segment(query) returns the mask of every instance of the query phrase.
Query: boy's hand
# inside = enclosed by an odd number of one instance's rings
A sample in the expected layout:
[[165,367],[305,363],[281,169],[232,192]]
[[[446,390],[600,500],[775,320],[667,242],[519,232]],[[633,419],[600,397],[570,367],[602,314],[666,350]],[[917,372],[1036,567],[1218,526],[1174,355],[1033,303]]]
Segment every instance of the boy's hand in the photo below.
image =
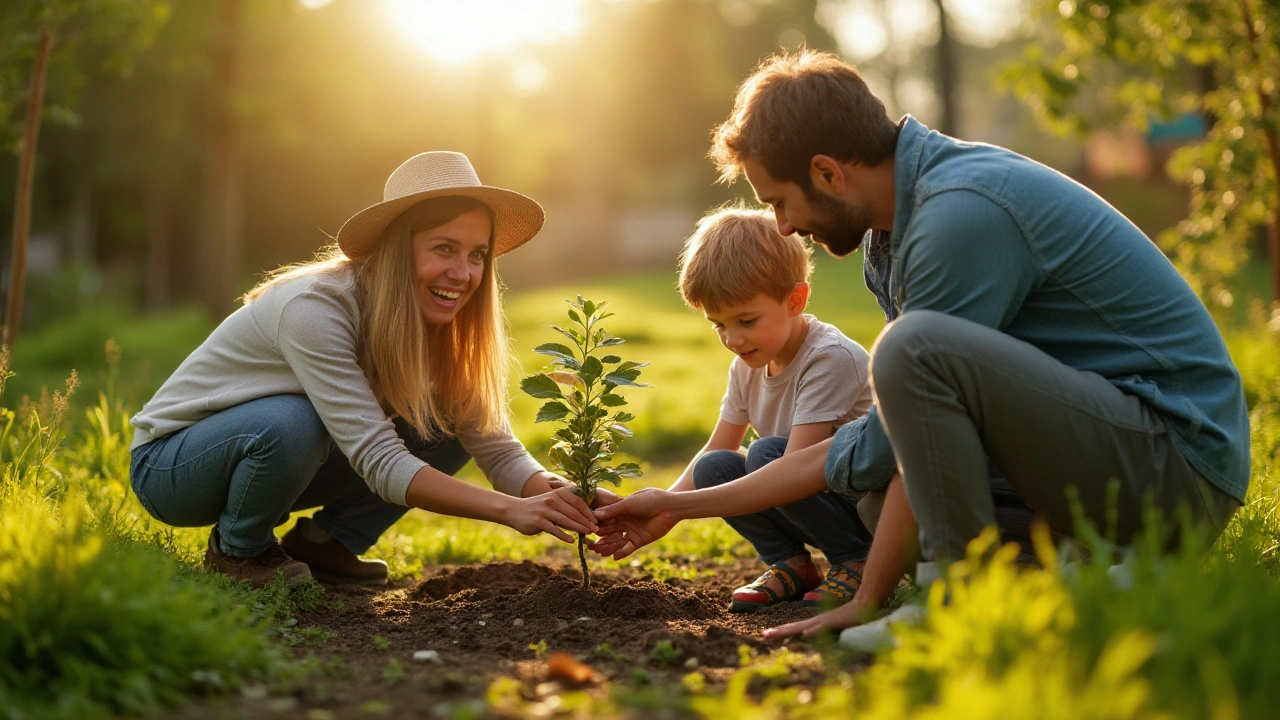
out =
[[604,500],[596,510],[596,517],[601,520],[599,534],[601,539],[590,546],[593,551],[601,555],[610,555],[616,560],[621,560],[640,548],[657,540],[666,535],[678,520],[662,509],[669,492],[653,488],[645,488],[628,497]]

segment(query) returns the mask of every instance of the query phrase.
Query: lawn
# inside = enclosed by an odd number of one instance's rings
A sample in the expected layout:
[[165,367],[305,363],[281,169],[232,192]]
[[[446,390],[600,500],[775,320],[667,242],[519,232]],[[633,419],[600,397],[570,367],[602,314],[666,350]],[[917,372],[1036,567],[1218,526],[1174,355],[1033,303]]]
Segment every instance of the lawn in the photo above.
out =
[[[1093,561],[1080,562],[1042,542],[1043,570],[1025,571],[992,542],[973,544],[970,561],[953,566],[949,602],[934,594],[929,623],[877,657],[848,655],[824,642],[762,642],[758,630],[804,613],[788,606],[752,617],[724,613],[729,590],[761,569],[750,548],[721,521],[691,521],[622,564],[592,559],[593,590],[576,588],[574,550],[547,537],[527,538],[503,527],[413,511],[370,552],[392,564],[392,587],[385,592],[233,587],[197,567],[208,530],[170,530],[147,517],[128,491],[127,416],[209,329],[196,313],[139,320],[105,309],[25,337],[14,360],[0,445],[5,474],[0,491],[0,718],[87,717],[158,711],[181,717],[273,716],[314,720],[362,715],[400,717],[699,715],[711,717],[823,716],[864,710],[876,717],[1268,717],[1280,697],[1280,613],[1276,461],[1280,448],[1280,341],[1256,322],[1228,329],[1229,345],[1245,379],[1254,423],[1254,472],[1250,501],[1212,549],[1192,538],[1178,554],[1160,555],[1153,540],[1131,549],[1108,548],[1101,539]],[[546,324],[562,318],[564,298],[578,294],[611,302],[610,331],[627,339],[626,358],[651,362],[643,378],[654,387],[628,392],[637,436],[624,447],[647,471],[622,489],[671,483],[715,421],[729,359],[705,320],[682,305],[670,271],[599,279],[587,284],[507,294],[506,304],[521,374],[543,366],[531,348],[553,338]],[[854,264],[819,258],[811,311],[869,347],[884,321]],[[550,428],[532,423],[537,400],[513,397],[516,432],[537,455],[547,447]],[[40,393],[26,374],[49,386],[74,366],[86,377],[72,402]],[[580,684],[550,672],[559,651],[589,668]],[[124,354],[115,365],[98,358],[106,336],[117,338]],[[1118,587],[1106,565],[1123,559],[1132,580]]]

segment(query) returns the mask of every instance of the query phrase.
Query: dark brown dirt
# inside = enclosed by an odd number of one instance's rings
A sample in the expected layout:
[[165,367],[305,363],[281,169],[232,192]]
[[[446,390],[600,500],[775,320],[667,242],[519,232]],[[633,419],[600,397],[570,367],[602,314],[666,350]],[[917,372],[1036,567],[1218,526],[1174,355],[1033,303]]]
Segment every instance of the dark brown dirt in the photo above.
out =
[[[732,589],[754,578],[763,568],[756,560],[743,560],[728,566],[715,566],[713,575],[659,583],[639,568],[593,569],[591,588],[583,588],[575,559],[548,558],[541,561],[430,568],[424,578],[404,581],[389,589],[328,588],[328,597],[339,607],[298,617],[299,634],[331,634],[326,642],[303,641],[294,650],[298,658],[311,657],[313,671],[299,678],[188,708],[178,713],[184,717],[271,717],[321,720],[373,713],[383,717],[446,717],[463,704],[479,701],[495,677],[515,678],[526,698],[535,699],[570,687],[548,674],[543,652],[568,652],[591,666],[595,675],[582,689],[605,698],[613,685],[648,682],[677,691],[681,677],[697,668],[711,688],[724,683],[738,665],[741,645],[753,654],[766,653],[788,642],[762,640],[761,629],[806,617],[812,612],[794,602],[749,615],[726,612]],[[799,641],[791,649],[812,656],[813,679],[819,664],[815,649]],[[654,648],[665,641],[680,652],[676,657],[655,655]],[[438,652],[439,662],[414,660],[415,651]]]

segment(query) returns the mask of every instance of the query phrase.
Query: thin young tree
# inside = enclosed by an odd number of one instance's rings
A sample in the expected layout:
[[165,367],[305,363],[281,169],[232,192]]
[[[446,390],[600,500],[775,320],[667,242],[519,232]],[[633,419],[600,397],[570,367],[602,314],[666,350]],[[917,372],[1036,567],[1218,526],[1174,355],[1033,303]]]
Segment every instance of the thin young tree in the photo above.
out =
[[[553,342],[539,345],[534,352],[551,357],[552,371],[536,373],[523,379],[521,389],[532,397],[547,400],[538,411],[536,422],[560,422],[549,455],[556,467],[574,487],[574,491],[590,505],[594,502],[598,483],[606,482],[616,486],[626,477],[639,477],[641,466],[633,462],[611,464],[620,443],[633,434],[626,424],[635,417],[619,409],[628,401],[615,391],[620,387],[648,387],[638,381],[641,369],[649,364],[627,361],[605,349],[623,344],[625,340],[606,331],[599,323],[614,314],[606,311],[607,301],[596,303],[578,296],[567,311],[569,327],[551,326],[569,340],[569,345]],[[585,536],[579,532],[577,543],[584,588],[591,584],[585,553]]]

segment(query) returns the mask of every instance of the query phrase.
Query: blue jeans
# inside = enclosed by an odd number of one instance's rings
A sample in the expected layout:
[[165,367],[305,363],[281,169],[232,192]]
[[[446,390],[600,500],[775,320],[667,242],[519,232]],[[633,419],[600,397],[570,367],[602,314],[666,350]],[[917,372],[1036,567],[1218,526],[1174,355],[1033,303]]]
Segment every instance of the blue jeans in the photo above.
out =
[[[409,509],[376,496],[335,446],[310,401],[304,395],[281,395],[261,398],[218,412],[188,427],[132,450],[131,484],[143,507],[157,520],[180,528],[217,524],[220,551],[235,558],[255,556],[277,543],[272,529],[288,520],[290,512],[321,506],[312,520],[350,552],[362,554]],[[405,423],[396,419],[396,429],[410,451],[436,469],[452,476],[471,459],[455,437],[427,444]]]
[[[829,491],[824,491],[792,504],[749,515],[724,518],[731,527],[752,543],[764,562],[771,565],[805,552],[807,544],[820,548],[831,563],[866,560],[872,536],[861,523],[854,504]],[[763,467],[784,454],[788,438],[771,436],[759,438],[751,444],[745,456],[735,451],[719,450],[708,452],[694,466],[694,484],[697,489],[712,487],[733,481]]]

